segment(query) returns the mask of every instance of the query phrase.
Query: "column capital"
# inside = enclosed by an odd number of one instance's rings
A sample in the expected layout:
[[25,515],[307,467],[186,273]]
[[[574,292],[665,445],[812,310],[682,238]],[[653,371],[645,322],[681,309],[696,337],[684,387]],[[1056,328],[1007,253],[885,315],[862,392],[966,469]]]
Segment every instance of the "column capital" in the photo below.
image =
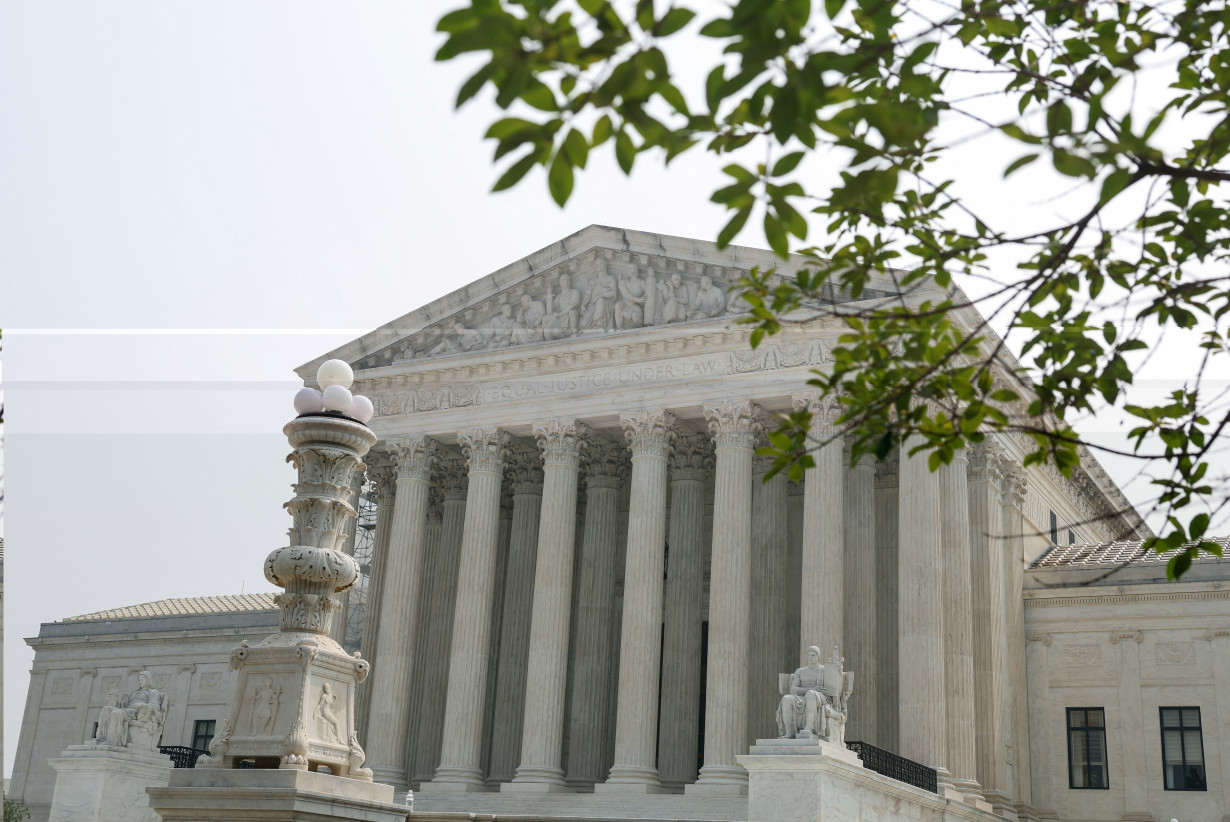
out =
[[382,460],[378,462],[369,459],[367,469],[367,475],[374,484],[378,507],[385,507],[394,505],[397,474],[397,466],[389,461]]
[[488,430],[474,429],[458,433],[458,440],[466,459],[469,473],[489,473],[500,474],[511,442],[511,436],[506,432],[498,428]]
[[576,419],[557,419],[534,424],[532,429],[545,466],[563,466],[575,469],[579,467],[582,451],[589,445],[590,428]]
[[853,470],[875,470],[877,463],[874,452],[866,452],[861,455],[856,462],[852,462],[852,449],[858,438],[852,434],[848,434],[843,437],[843,462]]
[[990,440],[985,440],[980,443],[973,444],[968,448],[969,466],[969,482],[988,482],[998,487],[1002,479],[1001,456],[1001,450],[997,444]]
[[751,449],[755,443],[755,439],[766,427],[769,420],[759,406],[750,401],[732,401],[726,400],[704,407],[703,412],[717,449],[732,447]]
[[845,413],[845,408],[838,395],[826,395],[819,392],[807,392],[792,396],[792,404],[795,411],[806,411],[812,415],[811,428],[813,432],[824,433],[832,432],[837,419]]
[[675,481],[704,481],[714,469],[714,453],[711,441],[703,433],[678,437],[671,452],[668,463],[671,479]]
[[468,487],[468,478],[465,460],[454,457],[440,459],[437,465],[436,478],[440,489],[442,502],[466,499]]
[[422,434],[392,438],[386,441],[386,446],[397,467],[397,478],[430,481],[433,469],[442,452],[442,448],[438,442]]
[[898,477],[900,465],[900,448],[895,446],[886,459],[877,463],[877,468],[875,476],[875,489],[881,489],[898,488]]
[[536,451],[529,448],[524,448],[511,451],[505,460],[504,467],[505,474],[510,482],[512,494],[517,495],[527,494],[541,496],[544,476],[540,456]]
[[672,444],[677,436],[677,418],[675,414],[664,410],[641,410],[621,415],[619,419],[634,459],[641,456],[666,457]]
[[1028,485],[1028,476],[1022,466],[1013,463],[1005,459],[1001,463],[1003,474],[1003,478],[1001,494],[1003,504],[1015,508],[1023,513],[1023,508]]
[[616,443],[592,442],[583,456],[586,476],[586,484],[588,488],[621,488],[628,474],[629,464],[625,456],[626,448]]
[[443,489],[437,486],[432,486],[429,490],[428,497],[426,519],[427,527],[438,526],[442,526],[442,511],[441,507],[443,500]]

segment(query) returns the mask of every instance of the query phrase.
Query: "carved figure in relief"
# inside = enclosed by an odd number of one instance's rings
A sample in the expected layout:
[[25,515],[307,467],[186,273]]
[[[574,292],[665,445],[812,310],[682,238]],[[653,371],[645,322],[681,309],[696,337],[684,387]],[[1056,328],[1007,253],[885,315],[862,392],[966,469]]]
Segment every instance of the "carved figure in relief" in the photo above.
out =
[[797,670],[789,677],[788,686],[784,688],[776,716],[780,738],[819,738],[843,746],[848,700],[853,687],[853,672],[845,672],[842,667],[844,660],[839,656],[836,645],[827,664],[820,665],[820,649],[811,645],[807,650],[808,665]]
[[147,670],[138,673],[138,687],[128,695],[121,695],[115,690],[109,691],[107,703],[101,710],[94,743],[98,745],[111,745],[153,751],[156,747],[164,725],[169,704],[166,695],[154,688],[152,675]]
[[272,679],[267,678],[257,688],[253,695],[252,719],[250,725],[250,733],[254,735],[271,735],[276,722],[276,716],[280,704],[281,686],[273,683]]
[[588,329],[606,330],[614,328],[614,306],[618,296],[618,287],[615,277],[608,272],[602,270],[595,278],[590,287],[581,320],[581,328]]
[[518,310],[512,336],[513,343],[518,345],[540,341],[542,337],[542,323],[547,311],[542,302],[534,300],[528,295],[522,295],[520,299],[521,308]]
[[455,318],[449,325],[449,333],[445,335],[435,347],[430,350],[429,355],[433,356],[452,353],[467,352],[481,348],[483,344],[483,335],[479,332],[468,328]]
[[317,721],[317,727],[321,736],[329,736],[339,743],[343,741],[339,719],[335,712],[335,704],[337,700],[337,695],[333,693],[331,685],[327,682],[322,685],[322,690],[313,713],[313,719]]
[[712,318],[719,316],[725,312],[727,307],[726,297],[722,290],[713,284],[712,279],[708,276],[702,276],[697,291],[689,305],[688,312],[688,319],[695,319]]
[[554,340],[575,336],[579,330],[581,297],[581,292],[571,286],[571,278],[566,272],[559,276],[559,294],[547,296],[547,319],[544,326],[546,340]]
[[618,280],[618,287],[620,300],[615,307],[615,325],[617,329],[636,328],[644,325],[645,309],[647,298],[645,281],[635,269]]
[[658,314],[658,324],[681,322],[687,320],[687,308],[690,298],[688,287],[683,283],[682,276],[678,273],[674,273],[668,280],[664,280],[658,284],[660,299],[660,308]]
[[512,343],[516,320],[513,314],[513,308],[511,304],[505,302],[501,304],[499,313],[489,323],[490,335],[488,342],[489,347],[497,348],[506,346]]

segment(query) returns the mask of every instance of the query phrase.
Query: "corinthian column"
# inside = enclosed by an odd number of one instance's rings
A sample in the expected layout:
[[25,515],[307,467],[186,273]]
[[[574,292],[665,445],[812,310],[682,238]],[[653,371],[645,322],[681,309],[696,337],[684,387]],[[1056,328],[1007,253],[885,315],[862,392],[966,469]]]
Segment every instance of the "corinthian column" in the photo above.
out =
[[858,681],[855,693],[862,692],[850,714],[849,726],[846,730],[847,738],[870,741],[878,738],[876,642],[877,608],[876,591],[875,464],[874,455],[864,454],[846,474],[846,485],[844,519],[845,533],[845,656]]
[[[1028,477],[1021,465],[1005,464],[1003,481],[1005,574],[1007,589],[1005,593],[1006,626],[1005,659],[1007,665],[1006,682],[1026,682],[1023,598],[1023,574],[1025,562],[1025,523],[1023,510],[1027,492]],[[1012,752],[1013,793],[1015,809],[1020,817],[1037,818],[1033,807],[1029,755],[1028,706],[1025,694],[1018,691],[1007,694],[1008,706],[1009,739]]]
[[661,792],[655,756],[661,639],[667,457],[676,433],[676,416],[666,411],[641,411],[619,418],[632,452],[632,465],[617,706],[614,764],[607,782],[595,788],[600,791]]
[[706,436],[699,434],[678,438],[670,459],[671,499],[669,528],[664,626],[664,641],[658,764],[662,783],[670,788],[696,781],[702,645],[704,555],[703,544],[705,483],[713,467],[712,447]]
[[457,585],[457,604],[454,617],[440,764],[430,787],[444,791],[485,790],[481,758],[483,721],[485,704],[491,616],[494,593],[500,495],[504,459],[510,439],[508,434],[497,429],[488,431],[473,430],[459,433],[458,438],[468,462],[468,491]]
[[[374,659],[377,653],[379,625],[379,611],[381,604],[381,590],[388,553],[389,535],[393,520],[396,485],[396,466],[382,462],[369,465],[368,472],[372,477],[375,485],[377,504],[376,526],[369,568],[368,592],[364,616],[364,627],[360,651],[365,659]],[[356,711],[358,718],[358,726],[364,730],[363,738],[370,738],[370,726],[368,720],[370,713],[371,689],[370,682],[366,681],[358,688]]]
[[[433,583],[440,561],[440,548],[442,533],[443,491],[437,483],[430,488],[428,496],[427,524],[425,530],[425,549],[424,572],[418,583],[419,612],[414,649],[414,658],[410,699],[412,715],[411,727],[413,731],[407,741],[412,789],[417,790],[420,782],[431,777],[438,757],[438,747],[430,766],[423,759],[427,755],[423,741],[426,735],[424,711],[429,665],[428,648],[431,641],[432,621],[432,600],[437,586]],[[460,524],[456,530],[460,534]]]
[[813,395],[795,399],[795,408],[808,410],[812,415],[809,447],[816,466],[806,474],[804,486],[804,515],[802,559],[801,645],[799,659],[805,665],[805,648],[815,644],[826,654],[844,641],[844,580],[843,559],[845,548],[844,521],[845,469],[843,455],[843,440],[837,437],[833,423],[841,415],[843,406],[833,397],[822,398]]
[[1007,776],[1005,715],[1004,645],[1006,620],[1004,595],[1006,589],[1000,492],[1001,473],[999,452],[989,440],[972,447],[968,475],[971,553],[971,588],[973,639],[976,771],[983,795],[999,815],[1012,808]]
[[895,752],[900,750],[898,731],[898,561],[898,458],[895,450],[888,459],[878,464],[875,475],[875,527],[877,591],[876,648],[878,683],[874,696],[877,706],[878,746]]
[[938,475],[929,470],[926,450],[910,457],[909,450],[926,442],[921,435],[911,435],[901,446],[899,479],[898,618],[900,753],[905,757],[938,770],[945,767],[945,723],[944,660]]
[[748,742],[777,736],[773,710],[780,700],[777,679],[781,671],[794,669],[794,642],[791,642],[789,655],[784,658],[780,651],[782,635],[786,633],[787,529],[783,527],[787,518],[787,475],[779,472],[765,483],[765,477],[774,463],[771,457],[754,457],[753,462],[752,502],[753,542],[753,559],[751,581],[750,649]]
[[508,462],[508,475],[513,487],[513,511],[507,572],[505,577],[504,611],[500,637],[499,669],[495,695],[495,725],[488,778],[490,782],[507,782],[513,778],[521,743],[531,613],[535,583],[534,574],[543,486],[541,460],[536,452],[526,450],[512,454]]
[[958,450],[949,465],[941,465],[939,472],[941,516],[941,543],[943,582],[943,613],[946,713],[946,761],[955,787],[969,801],[982,800],[976,776],[972,627],[968,469],[967,452]]
[[418,584],[423,565],[428,493],[432,469],[439,452],[438,444],[423,436],[391,439],[387,444],[398,465],[395,512],[384,576],[381,621],[383,635],[372,676],[371,721],[381,731],[369,738],[372,767],[377,780],[392,784],[399,793],[408,787],[406,744],[411,704],[407,697],[410,692],[413,648],[418,612]]
[[625,448],[617,444],[595,444],[589,447],[586,462],[586,507],[578,597],[574,669],[569,730],[568,784],[591,787],[605,776],[611,680],[615,566],[618,535],[618,512],[620,489],[628,471]]
[[513,782],[504,789],[555,792],[565,790],[564,773],[561,767],[575,540],[578,470],[588,428],[575,420],[554,420],[532,427],[543,457],[544,471],[543,501],[535,579],[524,714],[534,720],[524,729],[520,764]]
[[432,779],[440,759],[449,668],[449,652],[451,645],[462,538],[467,506],[467,477],[464,459],[441,460],[438,478],[441,488],[441,522],[439,540],[429,557],[428,572],[422,584],[430,587],[430,596],[425,598],[430,617],[426,621],[425,652],[423,656],[423,685],[419,710],[419,745],[416,751],[414,781],[424,783]]
[[711,567],[704,763],[697,782],[684,788],[686,793],[701,795],[747,795],[748,773],[735,759],[746,751],[752,527],[752,461],[754,440],[764,427],[759,410],[752,402],[725,402],[703,410],[716,446],[714,514]]

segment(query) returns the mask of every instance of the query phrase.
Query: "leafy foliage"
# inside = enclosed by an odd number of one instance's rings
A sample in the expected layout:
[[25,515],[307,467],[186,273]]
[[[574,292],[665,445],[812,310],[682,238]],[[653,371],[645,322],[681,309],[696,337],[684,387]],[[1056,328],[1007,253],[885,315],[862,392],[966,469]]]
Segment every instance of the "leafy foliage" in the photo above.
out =
[[20,822],[30,818],[30,812],[25,805],[15,800],[5,797],[3,801],[3,816],[4,822]]
[[[1230,144],[1230,41],[1224,3],[1201,0],[963,0],[959,5],[929,0],[729,0],[707,21],[687,2],[583,0],[475,0],[439,20],[441,61],[480,52],[485,62],[459,90],[458,106],[490,85],[498,107],[517,110],[489,126],[497,161],[512,158],[494,188],[507,189],[541,166],[553,199],[563,206],[593,152],[608,144],[625,174],[648,152],[668,161],[695,148],[732,159],[711,199],[729,212],[717,244],[727,245],[757,217],[766,242],[797,271],[754,271],[740,285],[754,346],[800,312],[841,316],[846,325],[831,373],[815,372],[812,384],[845,404],[840,424],[858,438],[853,453],[886,452],[910,434],[922,434],[933,468],[990,432],[1018,432],[1034,443],[1026,464],[1050,461],[1069,476],[1088,447],[1065,421],[1109,405],[1121,407],[1138,421],[1131,433],[1135,457],[1164,464],[1157,500],[1168,527],[1149,547],[1180,550],[1169,569],[1177,577],[1201,550],[1220,553],[1204,532],[1228,499],[1208,473],[1230,409],[1202,380],[1206,367],[1228,354],[1223,322],[1230,306],[1226,269],[1230,213],[1220,185],[1230,180],[1223,164]],[[952,192],[954,180],[932,175],[963,150],[954,122],[996,134],[1011,147],[1004,177],[1046,162],[1085,198],[1077,217],[1017,233],[977,214]],[[1158,405],[1131,403],[1134,367],[1149,343],[1174,328],[1199,334],[1204,357],[1196,377]],[[789,414],[767,452],[795,476],[810,464],[809,416]],[[668,57],[668,46],[695,42],[720,43],[723,52],[690,95]],[[951,286],[986,283],[1008,250],[1015,251],[1015,276],[992,282],[971,304]],[[1018,335],[1026,374],[989,323]],[[838,173],[830,186],[808,161],[817,156]]]

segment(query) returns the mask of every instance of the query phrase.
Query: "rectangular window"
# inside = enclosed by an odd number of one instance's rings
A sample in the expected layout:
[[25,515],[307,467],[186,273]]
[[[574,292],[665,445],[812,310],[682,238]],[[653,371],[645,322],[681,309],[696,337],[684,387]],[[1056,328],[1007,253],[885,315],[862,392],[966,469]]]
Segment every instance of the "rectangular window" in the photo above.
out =
[[1050,537],[1052,545],[1058,545],[1058,523],[1057,514],[1052,510],[1050,513]]
[[1073,530],[1068,529],[1068,545],[1076,545],[1076,536]]
[[1104,708],[1067,708],[1067,727],[1069,762],[1069,787],[1073,789],[1109,789],[1107,763]]
[[195,720],[194,725],[192,743],[192,748],[200,750],[208,750],[208,747],[215,733],[216,720]]
[[1206,791],[1206,784],[1199,707],[1160,707],[1165,789],[1177,791]]

